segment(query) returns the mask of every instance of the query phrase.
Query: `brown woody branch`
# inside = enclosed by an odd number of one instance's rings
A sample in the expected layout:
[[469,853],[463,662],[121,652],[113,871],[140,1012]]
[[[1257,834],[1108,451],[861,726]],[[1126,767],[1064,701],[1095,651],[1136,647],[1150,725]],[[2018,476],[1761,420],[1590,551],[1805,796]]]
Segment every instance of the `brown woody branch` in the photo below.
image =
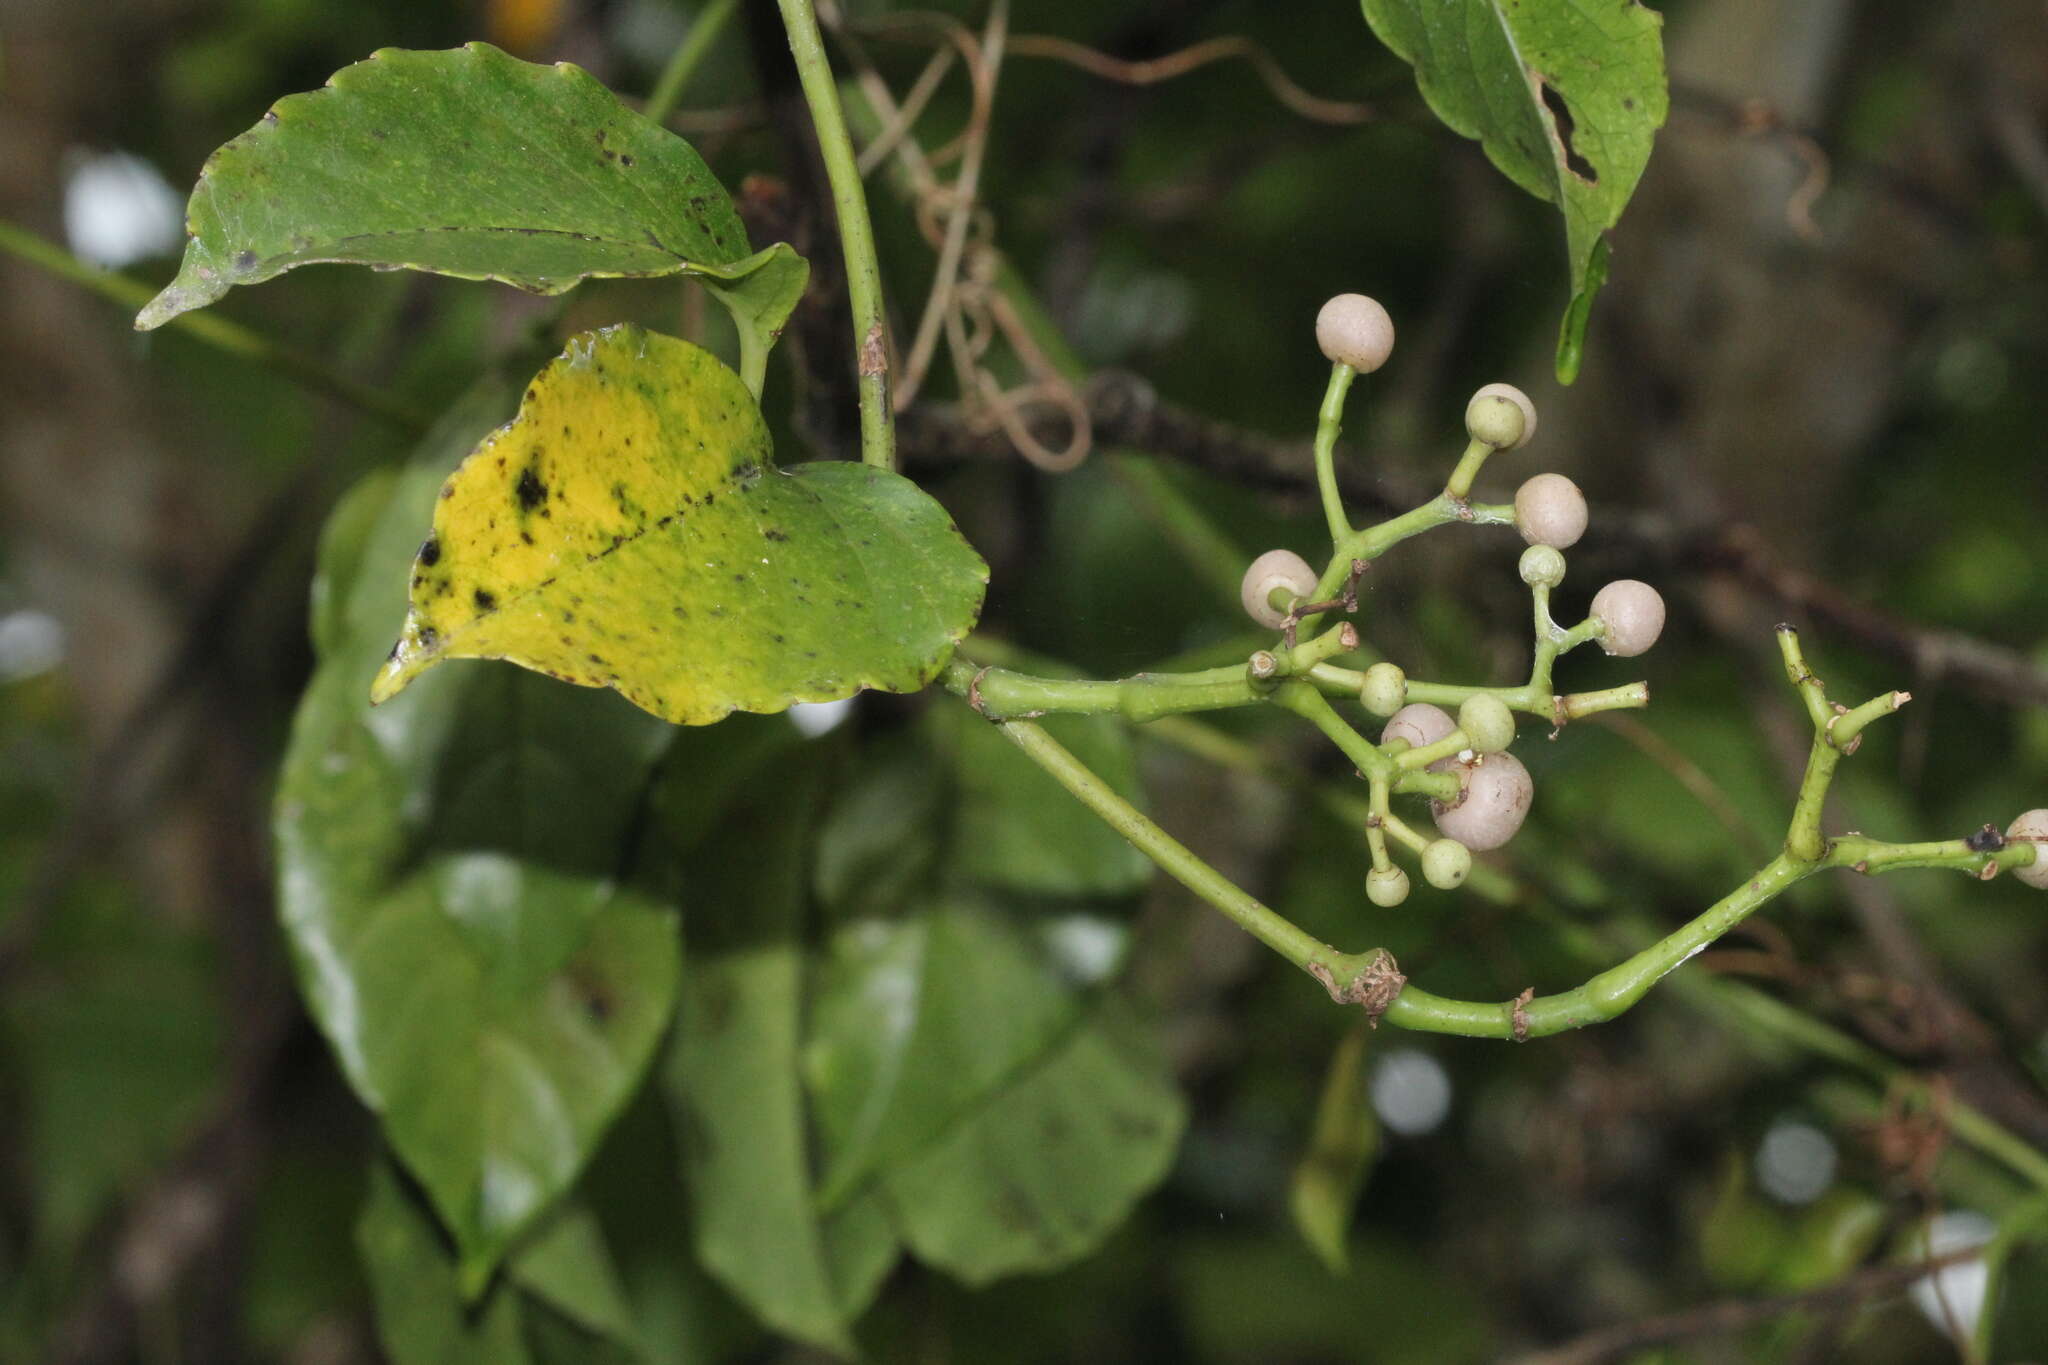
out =
[[[1910,666],[1918,677],[1949,683],[1980,696],[2008,704],[2048,705],[2048,673],[2016,651],[1957,632],[1908,622],[1857,601],[1779,559],[1752,528],[1728,523],[1688,529],[1651,514],[1603,518],[1603,550],[1635,567],[1726,577],[1785,616],[1804,617],[1814,624]],[[1206,417],[1162,397],[1140,375],[1107,370],[1092,377],[1083,392],[1097,447],[1138,450],[1185,463],[1232,482],[1281,495],[1313,496],[1313,458],[1309,442],[1273,438]],[[953,404],[921,404],[899,415],[899,444],[906,463],[928,466],[1014,459],[1009,439],[1000,431],[980,426]],[[1367,473],[1363,459],[1339,457],[1337,478],[1348,504],[1362,511],[1399,512],[1427,500],[1436,491]],[[1066,418],[1047,412],[1032,427],[1048,441],[1060,441]]]

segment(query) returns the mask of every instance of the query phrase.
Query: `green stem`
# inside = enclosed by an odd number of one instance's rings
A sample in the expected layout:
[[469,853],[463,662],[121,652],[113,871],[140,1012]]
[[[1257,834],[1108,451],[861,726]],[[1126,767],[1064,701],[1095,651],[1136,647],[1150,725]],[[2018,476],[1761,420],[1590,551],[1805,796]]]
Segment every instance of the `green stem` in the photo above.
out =
[[[1350,573],[1353,561],[1372,562],[1397,544],[1439,526],[1455,522],[1483,525],[1513,525],[1512,505],[1469,504],[1440,495],[1424,504],[1373,526],[1349,532],[1339,538],[1334,553],[1316,589],[1315,600],[1329,600],[1340,591]],[[1298,628],[1304,633],[1313,633],[1318,627],[1320,617],[1306,617]]]
[[1137,723],[1184,712],[1215,710],[1248,705],[1264,699],[1247,680],[1245,665],[1238,664],[1190,673],[1142,673],[1119,680],[1075,680],[1037,676],[1002,668],[988,668],[979,672],[956,656],[947,677],[964,668],[983,714],[993,720],[1026,719],[1049,713],[1114,714]]
[[[425,430],[431,417],[371,387],[333,371],[317,359],[212,312],[191,311],[175,316],[171,325],[224,352],[261,365],[405,431],[415,433]],[[46,240],[11,223],[0,221],[0,249],[133,311],[147,304],[157,291],[152,287],[125,275],[94,267]]]
[[1356,962],[1318,940],[1235,885],[1131,805],[1036,724],[1020,721],[1000,722],[1001,732],[1059,783],[1166,872],[1290,962],[1308,971],[1313,964],[1341,962],[1352,968],[1351,976],[1364,970],[1364,961]]
[[[1474,695],[1492,695],[1510,707],[1552,722],[1571,720],[1608,710],[1645,708],[1649,702],[1648,682],[1637,682],[1590,692],[1552,695],[1547,689],[1526,684],[1510,687],[1457,685],[1411,680],[1407,684],[1407,701],[1425,702],[1453,709]],[[1363,671],[1319,663],[1309,671],[1308,678],[1329,695],[1356,697],[1363,684]]]
[[1470,441],[1446,484],[1445,496],[1451,499],[1462,501],[1468,496],[1472,485],[1487,459],[1495,452],[1495,448],[1485,442],[1474,439]]
[[844,254],[849,296],[853,315],[864,463],[892,471],[895,466],[895,438],[881,278],[865,192],[811,0],[778,0],[832,190]]
[[661,73],[642,110],[644,116],[656,123],[663,123],[674,111],[691,78],[722,32],[737,6],[737,0],[711,0],[696,17],[683,41],[679,44]]
[[1345,398],[1358,372],[1346,363],[1338,362],[1333,364],[1330,378],[1320,410],[1314,445],[1315,468],[1325,514],[1333,546],[1340,545],[1353,534],[1339,489],[1334,464],[1335,446],[1341,432],[1341,422]]

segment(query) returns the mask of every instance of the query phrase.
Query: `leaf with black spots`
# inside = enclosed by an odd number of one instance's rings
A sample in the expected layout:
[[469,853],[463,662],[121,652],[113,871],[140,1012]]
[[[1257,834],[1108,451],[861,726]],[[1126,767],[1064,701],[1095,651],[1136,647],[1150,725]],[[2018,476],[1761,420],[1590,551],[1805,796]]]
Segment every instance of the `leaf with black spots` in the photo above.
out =
[[433,665],[450,658],[501,658],[579,685],[612,687],[650,713],[680,724],[709,724],[736,710],[773,713],[799,701],[839,700],[862,689],[913,692],[932,678],[977,618],[988,572],[939,504],[902,476],[860,464],[818,463],[778,470],[758,406],[735,374],[706,351],[672,338],[622,325],[581,336],[529,386],[517,419],[486,438],[444,485],[411,577],[411,613],[371,695],[387,700]]

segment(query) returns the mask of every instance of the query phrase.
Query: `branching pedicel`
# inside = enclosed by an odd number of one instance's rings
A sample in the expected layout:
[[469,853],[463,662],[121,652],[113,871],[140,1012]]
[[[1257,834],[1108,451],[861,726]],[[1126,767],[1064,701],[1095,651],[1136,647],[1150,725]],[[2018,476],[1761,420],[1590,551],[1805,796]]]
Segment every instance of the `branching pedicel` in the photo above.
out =
[[[1653,647],[1665,624],[1665,604],[1653,586],[1630,579],[1608,583],[1595,594],[1587,619],[1567,628],[1552,619],[1550,597],[1566,574],[1564,554],[1586,531],[1589,513],[1581,490],[1559,473],[1538,473],[1522,484],[1510,506],[1472,502],[1472,485],[1491,456],[1527,445],[1537,429],[1535,406],[1514,386],[1491,383],[1474,394],[1465,413],[1468,443],[1440,494],[1423,505],[1373,526],[1353,530],[1338,490],[1333,458],[1344,402],[1354,378],[1383,364],[1393,345],[1393,326],[1379,303],[1349,293],[1329,300],[1317,318],[1317,340],[1333,365],[1315,440],[1316,471],[1333,550],[1320,576],[1293,550],[1273,549],[1255,559],[1244,576],[1241,599],[1248,616],[1280,637],[1239,666],[1096,682],[1046,678],[954,660],[946,681],[1074,794],[1180,881],[1323,984],[1332,997],[1404,1028],[1520,1041],[1611,1019],[1638,1001],[1654,983],[1800,879],[1832,867],[1870,874],[1910,867],[1953,868],[1987,880],[2008,867],[2026,884],[2048,889],[2048,808],[2025,812],[2007,830],[1942,841],[1898,843],[1821,831],[1822,806],[1838,763],[1859,747],[1863,728],[1911,700],[1905,692],[1889,691],[1851,708],[1832,699],[1808,667],[1793,627],[1777,627],[1783,663],[1814,727],[1812,747],[1781,851],[1733,891],[1663,940],[1570,991],[1490,1003],[1445,999],[1409,984],[1384,949],[1348,954],[1322,943],[1223,877],[1118,795],[1030,720],[1048,713],[1117,714],[1138,723],[1174,714],[1253,705],[1274,705],[1306,720],[1348,758],[1368,788],[1366,900],[1387,909],[1407,900],[1412,881],[1393,855],[1412,857],[1432,887],[1455,889],[1471,874],[1473,852],[1500,848],[1515,837],[1535,798],[1528,770],[1511,753],[1518,711],[1558,731],[1581,715],[1648,705],[1645,681],[1593,692],[1557,694],[1551,676],[1559,657],[1593,641],[1611,655],[1633,658]],[[1417,680],[1389,661],[1354,670],[1337,661],[1361,647],[1353,621],[1324,626],[1326,615],[1358,613],[1358,583],[1378,559],[1404,540],[1450,523],[1515,527],[1528,543],[1517,568],[1531,595],[1534,639],[1529,677],[1518,686],[1486,687]],[[1393,809],[1396,796],[1425,799],[1437,830],[1434,838]],[[1365,713],[1386,719],[1375,743],[1340,708],[1355,700]]]

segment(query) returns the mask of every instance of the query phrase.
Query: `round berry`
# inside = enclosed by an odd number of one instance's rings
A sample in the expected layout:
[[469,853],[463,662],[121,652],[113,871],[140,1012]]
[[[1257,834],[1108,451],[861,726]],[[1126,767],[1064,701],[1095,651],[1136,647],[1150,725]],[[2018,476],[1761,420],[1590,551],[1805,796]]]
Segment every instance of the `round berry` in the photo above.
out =
[[1432,809],[1439,832],[1478,852],[1504,846],[1521,827],[1533,798],[1533,782],[1525,767],[1510,754],[1493,752],[1469,764],[1460,764],[1461,794],[1455,805],[1432,801]]
[[1459,707],[1458,726],[1466,735],[1473,749],[1481,753],[1493,753],[1507,749],[1513,742],[1516,728],[1514,716],[1509,707],[1496,696],[1479,694],[1466,699]]
[[1515,449],[1527,444],[1537,430],[1537,416],[1533,403],[1519,388],[1503,383],[1490,383],[1477,390],[1469,401],[1465,416],[1468,436],[1500,450]]
[[1410,748],[1419,748],[1445,738],[1457,727],[1450,715],[1438,707],[1427,703],[1414,703],[1405,706],[1395,713],[1383,729],[1380,743],[1384,745],[1396,739],[1406,740]]
[[1594,597],[1589,614],[1600,623],[1600,644],[1608,655],[1627,657],[1639,656],[1653,646],[1661,633],[1666,617],[1665,603],[1655,589],[1639,580],[1625,579],[1607,583]]
[[1404,705],[1407,682],[1405,672],[1398,666],[1388,662],[1379,662],[1365,669],[1360,690],[1360,702],[1369,713],[1390,718]]
[[1317,584],[1317,576],[1305,560],[1291,550],[1276,549],[1265,552],[1253,561],[1246,571],[1241,584],[1241,599],[1244,609],[1254,621],[1270,629],[1283,629],[1286,623],[1286,609],[1273,606],[1272,595],[1277,590],[1285,590],[1295,600],[1309,599]]
[[2025,884],[2038,889],[2048,889],[2048,809],[2037,808],[2026,812],[2015,819],[2006,831],[2007,839],[2032,841],[2037,851],[2033,864],[2014,869],[2014,876]]
[[1403,903],[1409,896],[1411,885],[1407,874],[1399,867],[1390,865],[1384,868],[1376,869],[1367,876],[1366,885],[1368,899],[1376,906],[1389,908]]
[[1421,854],[1421,868],[1424,878],[1431,886],[1445,890],[1453,889],[1462,884],[1470,873],[1472,862],[1471,852],[1465,845],[1452,838],[1439,838],[1426,845]]
[[1519,577],[1528,585],[1554,588],[1564,580],[1566,566],[1564,558],[1560,551],[1549,545],[1531,545],[1521,556],[1518,566]]
[[1394,343],[1394,328],[1388,313],[1377,301],[1364,295],[1347,293],[1334,296],[1321,307],[1316,322],[1317,341],[1324,355],[1334,363],[1344,364],[1361,373],[1374,372],[1386,362]]
[[1562,549],[1570,547],[1582,537],[1588,525],[1588,507],[1583,494],[1572,480],[1558,473],[1541,473],[1523,483],[1513,499],[1515,523],[1526,542]]

